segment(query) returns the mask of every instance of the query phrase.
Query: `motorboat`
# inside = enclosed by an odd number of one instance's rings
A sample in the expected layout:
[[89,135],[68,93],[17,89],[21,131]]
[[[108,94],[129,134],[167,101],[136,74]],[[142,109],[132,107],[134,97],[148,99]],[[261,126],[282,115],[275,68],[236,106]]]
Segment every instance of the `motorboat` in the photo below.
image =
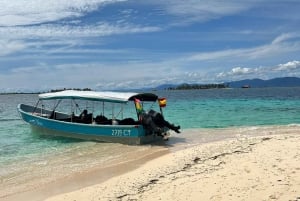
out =
[[[33,129],[38,129],[41,134],[60,136],[107,142],[113,142],[129,144],[141,144],[168,139],[170,128],[177,132],[180,127],[176,127],[164,120],[162,109],[166,104],[166,100],[158,98],[157,94],[149,93],[117,92],[107,91],[88,91],[66,90],[64,91],[52,92],[39,94],[36,105],[18,104],[18,111],[24,121],[30,124]],[[157,112],[160,116],[163,122],[157,123],[147,112],[145,107],[149,107],[150,111],[154,111],[154,106],[158,108],[159,112]],[[125,109],[129,107],[133,109]]]

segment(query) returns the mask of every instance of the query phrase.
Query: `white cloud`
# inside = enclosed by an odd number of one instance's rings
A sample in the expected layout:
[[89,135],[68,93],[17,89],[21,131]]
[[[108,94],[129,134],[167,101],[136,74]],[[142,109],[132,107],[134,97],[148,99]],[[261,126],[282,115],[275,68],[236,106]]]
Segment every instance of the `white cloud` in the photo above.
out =
[[132,33],[153,32],[161,30],[157,27],[142,27],[137,25],[127,24],[119,24],[115,25],[106,23],[102,23],[100,24],[91,26],[87,25],[83,26],[72,26],[66,25],[62,26],[56,25],[47,25],[24,27],[0,27],[0,36],[6,38],[24,39],[55,38],[69,38],[70,36],[75,37],[98,37],[112,35],[117,34]]
[[[177,17],[176,21],[172,24],[179,25],[185,25],[190,23],[199,22],[205,22],[211,20],[218,19],[227,16],[231,16],[240,13],[244,15],[259,17],[275,19],[295,20],[299,20],[298,4],[299,2],[297,0],[293,1],[290,0],[286,2],[282,1],[262,0],[245,0],[241,1],[233,0],[211,0],[207,1],[203,0],[165,0],[163,1],[155,1],[154,0],[155,4],[164,5],[166,14],[172,15]],[[252,9],[261,8],[265,8],[268,7],[268,9],[264,9],[260,12],[251,13],[251,8]],[[250,13],[244,13],[249,10]],[[147,1],[153,2],[153,0],[149,0]],[[279,14],[273,14],[275,13],[281,13]]]
[[[38,50],[40,54],[43,52],[47,54],[60,49],[64,49],[63,50],[62,54],[65,54],[67,50],[71,47],[77,46],[86,45],[91,42],[91,38],[96,38],[113,35],[155,32],[159,31],[161,29],[158,27],[143,27],[136,25],[128,24],[119,24],[115,25],[106,23],[102,23],[97,25],[91,26],[74,26],[64,25],[66,26],[50,25],[33,26],[25,27],[0,27],[0,38],[3,38],[0,41],[0,48],[3,50],[0,52],[0,56],[8,55],[14,53],[23,49],[27,48],[26,51],[34,51]],[[54,47],[59,45],[59,49],[55,48],[54,50],[48,47]],[[87,41],[83,42],[85,39],[90,39]],[[73,47],[70,51],[75,51]],[[92,45],[95,45],[95,43],[92,42]],[[83,53],[86,50],[82,50]],[[99,42],[96,43],[99,45]],[[116,52],[119,50],[115,50]]]
[[[23,0],[16,0],[12,1],[6,0],[2,0],[0,3],[0,45],[1,49],[0,56],[5,56],[16,52],[26,48],[25,52],[33,52],[37,50],[41,52],[50,52],[54,50],[48,48],[58,45],[60,49],[66,49],[91,42],[94,38],[98,38],[111,35],[140,33],[151,32],[156,32],[162,29],[155,26],[148,26],[138,25],[125,21],[120,22],[118,21],[110,23],[105,21],[96,21],[91,24],[85,24],[80,21],[82,16],[99,9],[100,13],[99,7],[109,4],[121,2],[126,0],[74,0],[66,1],[54,0],[50,1],[38,0],[33,0],[29,1]],[[127,15],[130,15],[131,10],[126,10]],[[55,23],[59,20],[64,20],[59,23]],[[86,38],[88,41],[84,42]]]
[[184,0],[186,1],[178,0],[165,0],[163,1],[158,1],[154,4],[159,4],[164,6],[167,13],[178,17],[177,21],[172,24],[187,24],[195,22],[202,22],[218,18],[235,14],[251,8],[253,6],[261,0],[243,1],[229,0],[225,1],[215,0],[206,1],[198,0]]
[[222,72],[217,75],[218,78],[230,77],[241,76],[252,74],[256,73],[257,71],[258,73],[258,68],[252,69],[253,68],[239,67],[235,67],[233,68],[228,72]]
[[100,6],[104,4],[109,3],[119,2],[125,0],[70,0],[66,1],[56,0],[47,1],[43,0],[29,0],[31,1],[23,0],[0,0],[0,26],[11,26],[28,25],[37,24],[56,21],[62,19],[81,16],[89,12],[96,10]]
[[246,68],[236,67],[237,68],[233,68],[231,71],[232,74],[235,75],[239,75],[252,73],[252,70],[250,68]]
[[208,17],[216,15],[224,15],[232,13],[234,13],[241,10],[245,7],[245,3],[241,3],[237,1],[209,1],[204,3],[203,1],[195,0],[188,0],[184,1],[176,0],[178,1],[171,0],[173,1],[169,1],[165,2],[169,5],[167,10],[171,13],[182,15],[199,15],[204,17]]
[[4,40],[0,40],[0,47],[1,51],[0,52],[0,56],[5,56],[15,52],[23,50],[25,47],[26,49],[26,44],[21,41],[16,41]]
[[229,58],[230,59],[234,59],[238,58],[239,59],[244,58],[248,60],[251,59],[255,59],[268,57],[272,57],[290,52],[299,51],[300,49],[300,33],[289,33],[287,34],[283,34],[277,37],[269,44],[259,46],[255,47],[238,49],[231,49],[223,50],[212,52],[207,52],[194,54],[187,58],[188,61],[199,61],[212,60]]
[[300,68],[300,61],[293,60],[295,61],[291,61],[284,64],[279,64],[278,67],[275,67],[274,70],[279,71],[288,71],[298,69]]
[[185,75],[190,78],[198,77],[199,76],[197,72],[185,72]]
[[[288,76],[295,75],[293,76],[299,75],[300,72],[296,71],[296,70],[300,69],[300,61],[290,61],[284,64],[280,64],[276,66],[268,66],[252,68],[242,67],[237,67],[233,68],[227,72],[222,72],[217,74],[217,78],[222,79],[232,80],[250,78],[254,78],[265,77],[269,78],[276,77]],[[291,75],[290,73],[291,71],[295,72]]]
[[279,44],[288,40],[294,38],[300,37],[299,34],[295,33],[285,33],[283,34],[282,34],[275,38],[272,42],[272,44]]

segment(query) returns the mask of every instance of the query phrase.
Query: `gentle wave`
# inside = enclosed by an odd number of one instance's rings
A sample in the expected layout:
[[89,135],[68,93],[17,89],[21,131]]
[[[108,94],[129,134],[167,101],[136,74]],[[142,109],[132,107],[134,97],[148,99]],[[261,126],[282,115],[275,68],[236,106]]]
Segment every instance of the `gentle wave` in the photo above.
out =
[[3,121],[1,122],[10,121],[20,121],[22,119],[20,118],[5,119],[1,119],[0,117],[0,122]]

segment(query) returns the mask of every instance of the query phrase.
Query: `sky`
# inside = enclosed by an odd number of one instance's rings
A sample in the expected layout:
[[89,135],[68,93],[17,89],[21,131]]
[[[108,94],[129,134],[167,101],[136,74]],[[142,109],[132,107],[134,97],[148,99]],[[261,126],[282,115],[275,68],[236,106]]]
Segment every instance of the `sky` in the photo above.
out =
[[20,92],[43,91],[51,89],[68,88],[90,88],[94,90],[109,90],[147,88],[166,84],[197,83],[199,84],[216,83],[258,78],[263,79],[271,79],[277,77],[291,76],[300,77],[300,0],[155,0],[12,0],[0,0],[0,92]]

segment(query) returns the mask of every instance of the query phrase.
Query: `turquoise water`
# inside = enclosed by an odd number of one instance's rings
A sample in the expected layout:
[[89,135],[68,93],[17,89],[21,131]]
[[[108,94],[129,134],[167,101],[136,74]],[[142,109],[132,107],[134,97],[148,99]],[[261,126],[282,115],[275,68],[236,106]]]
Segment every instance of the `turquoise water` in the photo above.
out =
[[[152,149],[151,145],[139,146],[129,146],[117,144],[89,142],[58,137],[49,137],[41,136],[31,130],[29,125],[23,122],[18,115],[16,108],[18,103],[35,104],[37,100],[37,95],[27,94],[29,95],[0,95],[0,188],[5,189],[9,189],[13,192],[21,191],[15,185],[44,177],[49,178],[49,182],[55,180],[59,171],[62,176],[74,172],[99,165],[105,165],[109,161],[122,159],[126,155],[133,152],[141,152]],[[300,88],[265,88],[263,89],[226,89],[179,91],[157,91],[156,93],[161,97],[167,97],[167,106],[163,111],[167,120],[175,124],[179,124],[183,130],[193,128],[216,128],[241,127],[267,125],[275,125],[300,124]],[[6,193],[0,193],[0,198]]]
[[169,99],[168,102],[168,106],[165,111],[170,121],[178,123],[184,128],[220,128],[236,126],[278,125],[284,125],[300,122],[300,88],[265,88],[263,89],[234,89],[212,90],[186,91],[182,91],[166,92]]

